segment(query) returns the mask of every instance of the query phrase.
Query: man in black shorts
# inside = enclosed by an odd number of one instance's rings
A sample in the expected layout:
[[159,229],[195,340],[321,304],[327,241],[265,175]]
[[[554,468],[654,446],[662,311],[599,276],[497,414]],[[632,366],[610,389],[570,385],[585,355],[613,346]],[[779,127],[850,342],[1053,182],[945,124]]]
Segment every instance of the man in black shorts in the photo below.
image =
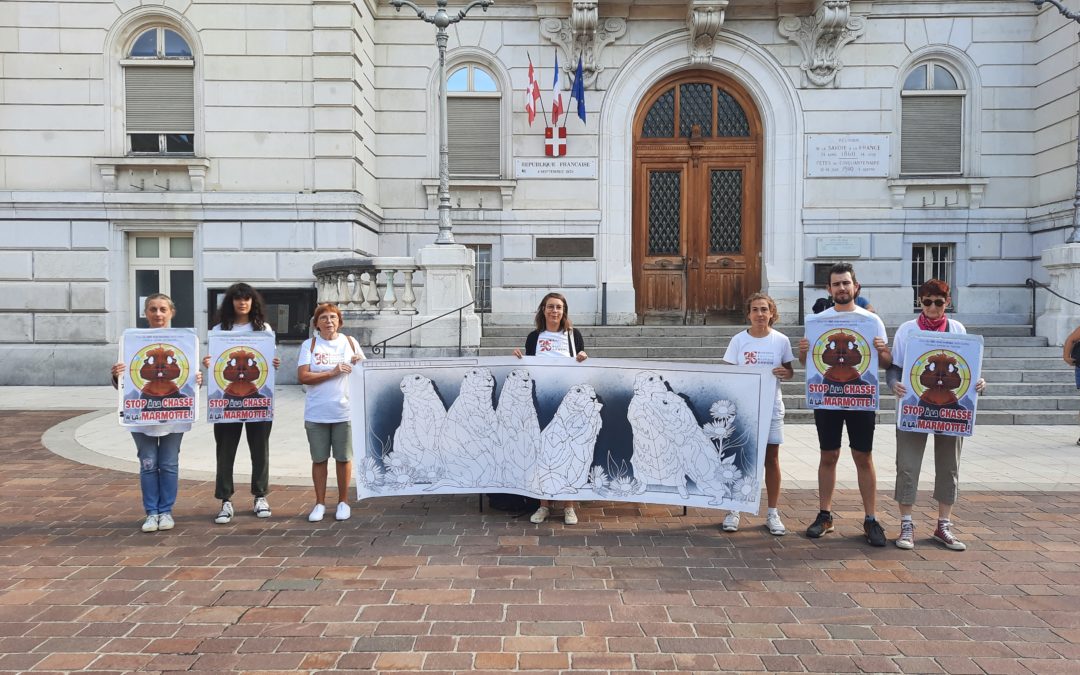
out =
[[[814,410],[814,417],[821,451],[818,472],[820,513],[807,530],[807,537],[818,538],[833,530],[832,500],[836,479],[836,468],[840,453],[843,426],[847,426],[850,447],[857,471],[859,488],[865,510],[864,531],[868,543],[874,546],[886,546],[886,535],[876,516],[876,474],[872,456],[876,410]],[[821,313],[822,317],[844,312],[854,312],[875,318],[877,326],[873,344],[878,354],[879,366],[884,369],[893,363],[883,322],[877,315],[857,306],[856,301],[860,288],[850,263],[837,263],[830,269],[829,290],[835,304]],[[805,365],[809,347],[808,339],[804,336],[799,342],[799,361]]]

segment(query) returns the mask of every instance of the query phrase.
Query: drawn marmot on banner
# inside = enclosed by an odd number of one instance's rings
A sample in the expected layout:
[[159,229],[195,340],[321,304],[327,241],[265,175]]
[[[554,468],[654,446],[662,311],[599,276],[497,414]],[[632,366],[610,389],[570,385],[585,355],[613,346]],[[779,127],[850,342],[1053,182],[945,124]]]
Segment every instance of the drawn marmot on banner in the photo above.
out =
[[588,482],[588,467],[592,464],[596,442],[602,423],[600,412],[602,405],[592,387],[586,384],[572,386],[559,406],[553,418],[540,434],[540,452],[536,462],[535,473],[530,481],[530,488],[545,495],[554,495],[562,493],[575,493]]
[[716,480],[715,475],[721,464],[721,458],[716,446],[705,434],[684,398],[671,391],[666,391],[649,398],[656,412],[656,423],[661,433],[672,447],[678,450],[681,460],[681,470],[677,464],[668,470],[680,472],[674,479],[683,483],[679,494],[685,497],[685,477],[691,478],[702,494],[712,497],[711,505],[726,493],[724,485]]
[[508,374],[499,397],[496,412],[499,437],[502,441],[504,450],[503,463],[500,469],[500,485],[519,487],[524,485],[527,473],[536,461],[540,443],[540,430],[537,413],[533,400],[534,382],[528,370],[516,369]]
[[415,474],[417,478],[434,475],[438,465],[437,442],[446,420],[447,412],[430,379],[417,373],[404,376],[399,386],[403,394],[401,422],[394,434],[390,457],[417,470]]
[[256,360],[254,353],[243,349],[239,349],[230,353],[225,367],[222,372],[223,379],[229,382],[223,393],[226,398],[235,399],[242,399],[258,395],[258,389],[255,383],[261,375],[261,371]]
[[664,435],[658,423],[658,409],[660,395],[671,392],[660,375],[651,371],[640,371],[635,378],[634,394],[628,406],[627,416],[631,426],[633,451],[631,465],[634,476],[643,484],[663,485],[676,487],[681,497],[687,498],[685,471],[678,447],[673,445],[669,437]]
[[165,345],[159,345],[145,352],[144,361],[140,368],[140,376],[145,382],[141,390],[141,398],[151,400],[159,400],[181,397],[181,393],[175,381],[181,374],[181,369],[173,349],[167,349]]
[[857,338],[843,331],[839,331],[829,335],[826,339],[825,349],[821,355],[822,362],[830,367],[822,375],[824,380],[840,384],[852,383],[859,380],[860,372],[856,367],[862,362],[863,356],[858,347]]
[[955,392],[961,385],[963,381],[955,358],[942,353],[929,357],[925,366],[919,377],[920,383],[926,388],[920,396],[920,400],[923,404],[940,408],[958,406],[958,399]]
[[441,479],[427,490],[445,486],[468,488],[494,486],[497,466],[495,458],[501,455],[501,441],[498,434],[498,426],[492,401],[494,379],[487,368],[473,368],[466,373],[461,384],[459,394],[447,412],[446,419],[436,444]]

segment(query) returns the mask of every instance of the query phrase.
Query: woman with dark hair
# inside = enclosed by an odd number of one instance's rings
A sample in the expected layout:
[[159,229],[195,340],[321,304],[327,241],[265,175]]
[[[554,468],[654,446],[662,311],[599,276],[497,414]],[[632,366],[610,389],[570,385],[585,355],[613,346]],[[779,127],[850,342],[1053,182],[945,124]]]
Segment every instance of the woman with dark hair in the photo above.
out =
[[[253,510],[257,518],[270,518],[271,508],[266,498],[269,490],[269,448],[268,444],[272,421],[243,421],[213,424],[216,447],[216,464],[215,497],[221,501],[221,507],[213,522],[227,525],[232,519],[235,512],[231,499],[234,492],[233,470],[241,433],[245,430],[252,468],[251,491],[254,499]],[[247,283],[240,282],[232,285],[226,290],[217,314],[218,322],[211,330],[238,332],[264,331],[273,334],[273,329],[265,322],[265,306],[261,294]],[[210,367],[210,355],[203,358],[204,367]],[[281,364],[276,356],[272,361],[275,369]]]
[[[588,357],[584,350],[584,341],[580,332],[573,326],[568,314],[568,307],[565,297],[558,293],[548,293],[542,300],[535,316],[536,329],[527,335],[524,353],[519,347],[512,352],[516,357],[531,356],[562,358],[572,358],[579,362],[585,361]],[[544,522],[550,514],[551,501],[541,499],[540,506],[530,518],[531,522],[538,524]],[[578,523],[575,501],[565,501],[564,506],[564,523],[573,525]]]
[[[137,451],[140,467],[140,487],[146,517],[141,527],[143,533],[172,530],[175,524],[172,514],[178,491],[178,457],[184,433],[191,430],[191,422],[168,423],[131,432]],[[154,293],[145,298],[143,312],[151,329],[168,328],[176,311],[175,304],[169,296],[161,293]],[[111,367],[111,380],[114,388],[119,388],[120,380],[127,368],[126,364],[119,362]],[[196,373],[196,382],[201,386],[203,379],[201,373]]]
[[[887,383],[900,401],[907,393],[907,387],[901,382],[906,346],[911,336],[919,331],[944,332],[966,335],[966,329],[960,322],[946,318],[946,312],[951,302],[949,283],[932,278],[917,289],[922,311],[916,319],[905,322],[896,331],[892,350],[893,363],[886,372]],[[909,550],[915,548],[912,513],[917,494],[919,477],[928,434],[896,429],[896,481],[894,493],[901,515],[901,532],[894,544],[899,548]],[[950,549],[961,551],[967,547],[952,534],[951,512],[958,495],[958,469],[963,438],[934,433],[935,474],[934,498],[938,503],[938,517],[933,539]],[[982,377],[975,384],[976,391],[982,393],[987,385]]]

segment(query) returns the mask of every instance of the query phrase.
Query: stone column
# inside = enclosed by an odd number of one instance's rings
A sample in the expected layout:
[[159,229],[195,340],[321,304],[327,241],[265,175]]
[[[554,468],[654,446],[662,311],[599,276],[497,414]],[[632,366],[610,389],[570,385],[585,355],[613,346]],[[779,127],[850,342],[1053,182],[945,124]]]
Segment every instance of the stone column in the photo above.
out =
[[[419,306],[420,313],[412,318],[414,326],[447,312],[458,308],[473,300],[473,285],[475,269],[475,252],[461,245],[433,245],[420,248],[415,257],[418,267],[424,271],[424,288]],[[413,338],[413,347],[458,347],[458,318],[457,312],[416,330],[419,335]],[[471,306],[462,312],[461,323],[461,343],[463,347],[479,347],[481,334],[480,319]]]
[[[1056,245],[1043,251],[1042,262],[1050,277],[1049,287],[1066,298],[1080,301],[1080,243]],[[1044,313],[1036,319],[1036,335],[1048,338],[1050,345],[1063,346],[1065,338],[1080,324],[1080,306],[1065,301],[1049,293]]]

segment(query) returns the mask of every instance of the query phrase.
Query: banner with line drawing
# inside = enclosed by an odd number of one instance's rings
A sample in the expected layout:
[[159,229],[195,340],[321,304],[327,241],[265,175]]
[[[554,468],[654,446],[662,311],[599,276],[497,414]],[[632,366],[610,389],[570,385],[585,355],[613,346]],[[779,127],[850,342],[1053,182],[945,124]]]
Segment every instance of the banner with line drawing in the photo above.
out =
[[974,428],[978,395],[974,387],[980,377],[983,348],[983,336],[942,332],[913,331],[909,336],[905,347],[902,382],[908,393],[898,402],[897,426],[900,430],[956,436],[971,436]]
[[352,424],[358,497],[460,493],[507,492],[552,500],[606,500],[670,504],[757,512],[763,476],[764,454],[777,383],[771,374],[751,367],[596,359],[578,363],[568,359],[487,357],[406,361],[366,361],[351,376]]
[[262,331],[237,332],[229,331],[210,331],[208,338],[208,353],[210,357],[210,367],[208,381],[207,421],[213,423],[226,423],[252,421],[273,421],[275,370],[272,364],[276,347],[274,334]]
[[196,377],[198,370],[198,339],[193,329],[185,328],[163,329],[128,329],[123,332],[120,343],[120,361],[126,365],[119,387],[119,417],[121,425],[127,427],[150,427],[162,424],[194,421],[198,414],[198,403]]

